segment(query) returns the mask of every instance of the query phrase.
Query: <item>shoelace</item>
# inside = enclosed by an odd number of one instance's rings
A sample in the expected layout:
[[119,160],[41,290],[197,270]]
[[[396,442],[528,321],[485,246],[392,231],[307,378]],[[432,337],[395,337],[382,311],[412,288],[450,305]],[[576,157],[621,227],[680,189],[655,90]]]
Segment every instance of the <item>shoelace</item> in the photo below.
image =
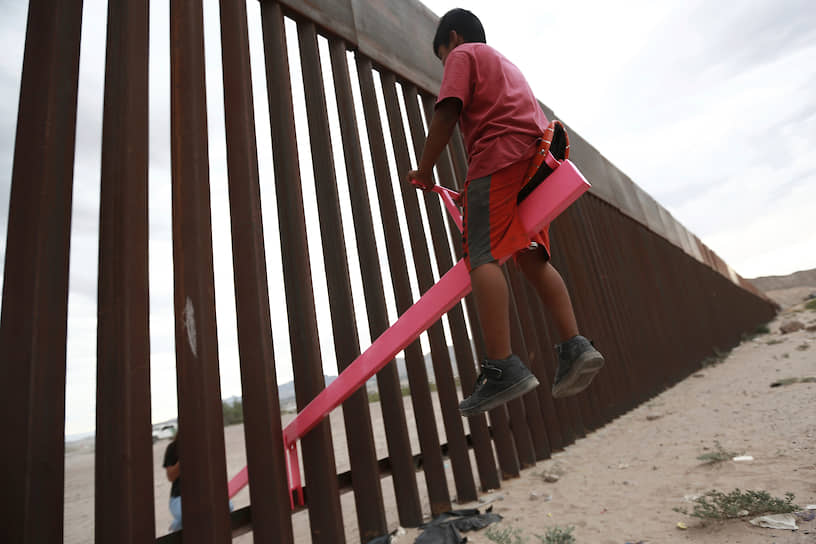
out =
[[479,366],[481,366],[482,370],[478,376],[474,385],[474,394],[478,391],[487,383],[488,377],[488,373],[491,372],[498,374],[497,378],[501,377],[502,370],[500,368],[491,366],[483,363]]
[[473,392],[475,393],[477,392],[486,384],[487,380],[487,376],[482,372],[478,376],[474,385]]

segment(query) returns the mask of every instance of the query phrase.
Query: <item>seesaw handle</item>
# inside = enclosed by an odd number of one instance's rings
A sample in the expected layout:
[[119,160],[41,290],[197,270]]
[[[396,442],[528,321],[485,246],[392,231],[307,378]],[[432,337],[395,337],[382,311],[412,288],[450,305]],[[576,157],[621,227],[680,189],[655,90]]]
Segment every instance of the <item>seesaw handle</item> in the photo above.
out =
[[448,211],[461,233],[463,229],[462,216],[458,208],[455,203],[455,200],[459,198],[461,194],[440,185],[434,185],[431,190],[436,193],[439,194]]

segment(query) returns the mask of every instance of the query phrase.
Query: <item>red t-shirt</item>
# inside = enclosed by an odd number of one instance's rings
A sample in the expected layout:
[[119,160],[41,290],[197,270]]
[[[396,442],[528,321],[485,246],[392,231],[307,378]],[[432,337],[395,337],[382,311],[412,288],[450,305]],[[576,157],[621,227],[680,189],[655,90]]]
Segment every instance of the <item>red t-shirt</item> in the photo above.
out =
[[469,164],[467,180],[483,177],[521,160],[532,157],[536,149],[535,140],[543,135],[548,123],[547,119],[529,85],[519,69],[492,47],[481,43],[467,43],[457,46],[447,57],[437,103],[447,98],[458,98],[463,104],[459,122],[465,142]]

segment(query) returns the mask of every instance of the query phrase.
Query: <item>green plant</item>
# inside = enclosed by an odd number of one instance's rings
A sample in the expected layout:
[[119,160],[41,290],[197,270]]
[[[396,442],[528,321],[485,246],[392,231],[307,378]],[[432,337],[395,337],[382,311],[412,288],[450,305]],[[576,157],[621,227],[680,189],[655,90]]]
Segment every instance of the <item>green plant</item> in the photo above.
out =
[[573,544],[576,542],[575,538],[572,534],[574,527],[570,526],[562,529],[562,528],[556,526],[548,529],[545,535],[536,535],[542,544]]
[[726,359],[729,355],[731,351],[730,349],[723,351],[716,347],[715,347],[713,351],[718,359],[722,360]]
[[770,328],[766,325],[761,325],[756,327],[753,332],[749,333],[743,333],[740,338],[744,341],[748,341],[752,340],[756,337],[762,335],[770,333]]
[[727,461],[740,454],[725,450],[718,441],[714,441],[714,450],[709,452],[704,453],[698,456],[697,459],[704,462],[704,464],[714,464]]
[[767,345],[774,345],[778,344],[783,343],[784,340],[780,339],[772,339],[766,342]]
[[714,355],[706,358],[701,362],[701,368],[705,368],[718,365],[726,359],[730,353],[730,350],[722,351],[715,347],[713,351],[714,351]]
[[736,489],[727,494],[716,490],[712,490],[695,499],[693,509],[690,513],[686,508],[674,508],[673,510],[680,513],[705,520],[722,520],[754,515],[788,513],[799,510],[799,506],[793,503],[794,495],[789,492],[785,494],[785,499],[774,498],[767,491],[757,491]]
[[816,299],[812,299],[806,303],[804,307],[809,310],[816,311]]
[[486,534],[488,539],[499,544],[526,544],[526,538],[522,536],[521,529],[510,527],[501,528],[499,527],[492,526],[487,529]]
[[794,377],[782,379],[771,383],[770,387],[775,387],[791,385],[797,383],[816,383],[816,377],[810,376],[800,378]]
[[809,349],[810,345],[807,343],[803,343],[798,346],[797,347],[796,349],[800,351],[804,351],[808,349]]

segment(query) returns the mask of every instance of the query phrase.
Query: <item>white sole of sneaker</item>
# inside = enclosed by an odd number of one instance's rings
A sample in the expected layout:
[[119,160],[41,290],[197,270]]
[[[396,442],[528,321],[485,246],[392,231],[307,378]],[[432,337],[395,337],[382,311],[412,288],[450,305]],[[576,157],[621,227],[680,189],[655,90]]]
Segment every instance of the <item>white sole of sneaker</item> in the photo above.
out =
[[605,362],[603,356],[596,350],[591,350],[583,354],[574,364],[572,370],[557,386],[553,385],[552,392],[553,398],[561,398],[573,395],[581,392],[588,387],[598,372],[603,366]]
[[483,413],[506,403],[525,394],[534,389],[539,385],[539,381],[534,375],[530,375],[496,395],[488,399],[480,405],[474,407],[466,411],[460,409],[461,416],[470,417]]

